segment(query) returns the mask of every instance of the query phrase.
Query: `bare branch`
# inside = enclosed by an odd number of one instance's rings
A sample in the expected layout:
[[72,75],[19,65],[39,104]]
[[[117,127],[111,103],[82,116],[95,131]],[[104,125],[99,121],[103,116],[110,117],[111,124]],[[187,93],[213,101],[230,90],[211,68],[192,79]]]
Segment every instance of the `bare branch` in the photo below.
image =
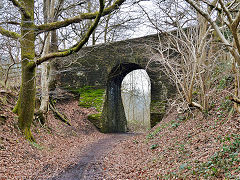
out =
[[139,7],[140,7],[147,17],[149,21],[154,27],[154,28],[160,32],[161,32],[163,31],[159,29],[157,25],[157,24],[154,23],[147,12],[146,11],[140,4],[139,2],[142,2],[140,1],[138,2],[137,3]]
[[84,1],[80,2],[78,2],[74,4],[69,5],[68,7],[59,9],[60,14],[62,11],[65,11],[77,6],[82,6],[80,5],[87,3]]
[[203,0],[202,2],[208,5],[211,10],[214,9],[215,9],[220,13],[222,13],[222,9],[220,9],[220,8],[216,6],[217,1],[216,0],[211,3],[207,2],[209,1]]
[[20,2],[16,0],[10,0],[13,4],[14,5],[19,8],[19,9],[26,18],[30,18],[32,16],[28,13],[30,12],[27,12],[25,8],[24,9],[24,5],[23,7]]
[[231,95],[230,97],[229,95],[229,100],[230,100],[238,104],[240,104],[240,99],[236,97]]
[[227,7],[229,9],[238,1],[236,0],[235,0],[231,2]]
[[[212,26],[215,30],[218,35],[224,44],[226,44],[229,49],[231,47],[230,43],[229,43],[221,32],[219,28],[216,23],[212,20],[209,14],[205,12],[201,9],[200,8],[196,3],[195,1],[191,0],[184,0],[187,2],[192,6],[207,20]],[[231,48],[230,50],[232,50]]]
[[[36,27],[37,34],[39,34],[43,32],[50,31],[64,27],[65,27],[73,23],[78,23],[82,21],[82,20],[89,19],[95,19],[99,12],[96,12],[92,13],[84,13],[74,17],[66,19],[67,20],[55,22],[44,24],[37,26]],[[107,8],[105,8],[102,14],[102,16],[104,16],[110,13],[116,9],[120,8],[118,7],[126,0],[116,0],[115,3]]]
[[0,25],[5,24],[17,25],[21,25],[20,24],[19,22],[11,21],[6,21],[4,22],[0,22]]
[[191,102],[193,103],[189,104],[190,108],[192,106],[197,108],[201,110],[202,111],[205,109],[199,104],[195,102]]
[[[239,51],[240,53],[240,44],[238,36],[237,27],[239,24],[240,16],[240,12],[238,15],[239,20],[237,21],[239,22],[234,21],[231,27],[232,34],[235,41],[235,44],[238,50],[238,53]],[[238,54],[237,52],[238,56],[239,56],[239,53]],[[236,22],[236,24],[234,23]]]
[[74,47],[62,52],[57,52],[48,54],[45,56],[40,58],[35,62],[33,62],[30,66],[30,68],[33,68],[50,59],[57,57],[64,57],[69,55],[80,50],[83,46],[88,40],[90,36],[93,32],[97,26],[99,22],[104,9],[104,5],[103,1],[105,0],[99,0],[100,2],[100,7],[99,12],[95,19],[95,20],[88,30],[86,34],[85,35],[82,40],[80,40],[78,44]]
[[16,63],[14,59],[13,55],[11,51],[11,47],[9,47],[9,54],[12,61],[12,65],[11,63],[7,70],[5,80],[4,82],[5,86],[6,87],[9,75],[9,74],[11,67],[15,65]]
[[240,22],[240,11],[238,11],[238,13],[235,19],[232,23],[232,27],[235,31],[236,30]]
[[21,35],[15,32],[9,31],[5,29],[0,26],[0,34],[2,34],[4,36],[9,37],[14,39],[18,39],[22,36]]
[[219,0],[219,2],[223,10],[227,16],[229,23],[233,23],[232,15],[231,14],[227,8],[222,0]]

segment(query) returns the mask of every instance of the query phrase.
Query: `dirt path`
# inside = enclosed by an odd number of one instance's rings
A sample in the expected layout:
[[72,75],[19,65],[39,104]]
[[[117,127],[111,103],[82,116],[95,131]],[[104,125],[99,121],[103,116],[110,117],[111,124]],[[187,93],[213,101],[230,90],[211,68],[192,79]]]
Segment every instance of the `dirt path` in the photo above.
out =
[[137,134],[128,133],[124,133],[126,134],[112,134],[106,138],[102,139],[101,139],[97,142],[89,145],[85,152],[79,157],[79,161],[76,165],[69,167],[63,172],[57,176],[51,179],[52,180],[80,180],[99,179],[99,177],[102,177],[102,169],[99,165],[99,161],[102,156],[106,154],[114,147],[122,141],[126,139],[136,135]]

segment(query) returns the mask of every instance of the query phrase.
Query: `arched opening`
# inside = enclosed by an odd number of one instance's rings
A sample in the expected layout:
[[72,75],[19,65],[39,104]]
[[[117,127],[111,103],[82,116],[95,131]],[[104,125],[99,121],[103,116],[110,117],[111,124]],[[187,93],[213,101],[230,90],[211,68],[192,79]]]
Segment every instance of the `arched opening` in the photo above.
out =
[[125,76],[132,71],[139,69],[143,69],[140,65],[133,63],[123,63],[116,65],[111,71],[108,76],[106,93],[104,105],[102,115],[102,129],[101,127],[102,132],[126,132],[127,130],[127,121],[121,96],[121,88],[122,82]]
[[151,90],[151,86],[150,79],[146,71],[142,69],[138,69],[131,72],[125,76],[122,82],[121,89],[121,93],[125,114],[127,121],[127,127],[130,132],[145,132],[151,127],[150,120],[150,114]]

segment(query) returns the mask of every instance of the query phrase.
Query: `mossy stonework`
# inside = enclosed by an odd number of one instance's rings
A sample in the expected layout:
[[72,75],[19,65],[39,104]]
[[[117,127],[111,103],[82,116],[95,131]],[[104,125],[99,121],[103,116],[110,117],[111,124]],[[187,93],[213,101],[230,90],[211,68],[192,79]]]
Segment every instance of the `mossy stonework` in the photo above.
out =
[[104,99],[105,90],[103,89],[99,89],[95,87],[91,86],[86,86],[77,90],[80,96],[79,101],[79,105],[83,107],[95,107],[98,112],[102,112],[102,108]]
[[[133,70],[140,69],[145,69],[149,76],[151,81],[151,100],[155,103],[151,103],[151,113],[154,114],[154,124],[160,121],[165,111],[165,103],[162,103],[175,94],[176,88],[170,80],[161,70],[162,69],[158,62],[153,60],[156,53],[154,55],[154,49],[158,47],[159,43],[159,35],[151,35],[145,37],[116,42],[112,43],[96,45],[96,46],[82,48],[79,52],[67,57],[61,59],[61,63],[58,70],[62,73],[55,72],[58,74],[59,86],[60,88],[71,89],[76,89],[88,86],[94,86],[99,88],[106,89],[106,93],[102,115],[102,126],[101,130],[104,132],[126,132],[126,119],[123,105],[121,97],[121,84],[124,77]],[[159,106],[159,101],[161,105],[161,111],[154,105]],[[156,119],[157,116],[160,119]]]
[[79,95],[79,106],[88,108],[91,107],[95,108],[98,113],[96,114],[92,114],[88,115],[88,120],[91,122],[100,130],[102,129],[102,112],[104,100],[105,94],[105,89],[99,89],[98,87],[94,86],[85,86],[85,87],[77,89],[72,89],[71,91],[74,93]]

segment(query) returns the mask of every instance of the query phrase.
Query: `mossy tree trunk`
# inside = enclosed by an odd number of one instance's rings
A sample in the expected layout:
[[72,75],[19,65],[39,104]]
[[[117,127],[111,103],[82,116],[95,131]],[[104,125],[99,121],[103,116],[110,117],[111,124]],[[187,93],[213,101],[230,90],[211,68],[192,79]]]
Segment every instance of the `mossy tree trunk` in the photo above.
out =
[[[13,112],[19,115],[18,126],[25,136],[29,141],[35,141],[31,133],[30,129],[34,114],[35,106],[36,80],[35,79],[36,72],[36,67],[41,64],[51,59],[58,57],[63,57],[71,54],[80,50],[86,43],[91,35],[94,31],[98,24],[102,15],[106,15],[119,8],[119,6],[126,0],[117,0],[110,6],[104,9],[104,0],[99,0],[99,11],[88,13],[83,13],[74,17],[68,18],[62,21],[46,23],[39,25],[34,25],[34,0],[10,0],[13,4],[21,13],[21,21],[20,26],[21,30],[21,34],[5,29],[0,25],[0,34],[7,37],[20,41],[21,51],[22,75],[22,81],[18,100]],[[74,23],[78,23],[82,21],[89,19],[95,19],[85,34],[82,39],[79,40],[75,46],[69,48],[69,49],[57,52],[49,53],[44,56],[37,59],[35,57],[35,45],[34,43],[37,35],[42,33],[56,30]]]
[[35,53],[35,47],[34,43],[35,39],[34,28],[34,0],[27,0],[29,1],[25,1],[25,7],[27,11],[29,16],[22,14],[22,24],[21,37],[22,37],[20,41],[21,47],[22,76],[22,80],[20,93],[19,98],[16,109],[16,111],[19,116],[18,125],[20,129],[24,134],[27,139],[31,141],[34,141],[33,137],[31,133],[30,129],[34,114],[35,104],[35,94],[36,90],[35,81],[35,66],[33,69],[31,66],[32,63],[34,63]]

